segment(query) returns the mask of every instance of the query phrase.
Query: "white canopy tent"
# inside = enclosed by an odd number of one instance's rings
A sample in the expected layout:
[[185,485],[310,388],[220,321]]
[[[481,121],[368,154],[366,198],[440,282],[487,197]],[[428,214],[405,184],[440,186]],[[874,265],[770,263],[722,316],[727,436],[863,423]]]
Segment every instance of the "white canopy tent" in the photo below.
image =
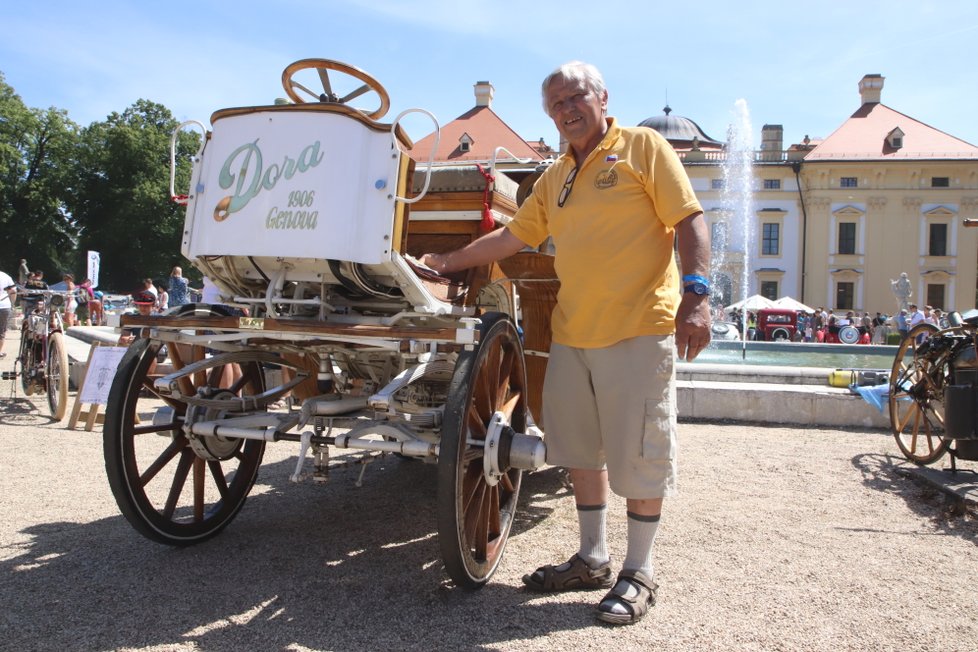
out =
[[800,302],[789,296],[785,296],[778,299],[773,302],[775,307],[783,308],[808,313],[815,313],[814,309]]
[[778,308],[773,301],[757,294],[749,297],[743,300],[730,305],[724,308],[724,311],[728,313],[738,310],[745,310],[753,312],[765,308]]

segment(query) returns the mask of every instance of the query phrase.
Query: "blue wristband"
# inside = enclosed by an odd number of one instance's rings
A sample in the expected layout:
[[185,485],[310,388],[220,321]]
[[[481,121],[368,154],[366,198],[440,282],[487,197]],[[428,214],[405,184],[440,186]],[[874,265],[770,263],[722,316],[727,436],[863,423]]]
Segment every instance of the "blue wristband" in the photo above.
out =
[[705,285],[709,286],[710,282],[708,279],[698,275],[684,275],[681,279],[683,283],[701,283]]

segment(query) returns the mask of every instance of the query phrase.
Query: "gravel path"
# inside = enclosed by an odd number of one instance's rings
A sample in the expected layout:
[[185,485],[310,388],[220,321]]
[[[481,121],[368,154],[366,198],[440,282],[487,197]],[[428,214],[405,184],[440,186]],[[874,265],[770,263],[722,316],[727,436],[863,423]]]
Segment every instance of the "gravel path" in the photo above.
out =
[[[42,400],[12,397],[6,381],[0,394],[0,650],[645,650],[976,650],[978,635],[978,518],[948,512],[942,495],[909,479],[892,438],[881,432],[800,429],[730,424],[681,424],[681,496],[667,502],[655,553],[661,602],[642,624],[618,629],[597,624],[591,612],[600,594],[584,593],[542,596],[521,590],[520,576],[541,563],[562,560],[576,549],[576,520],[569,492],[554,468],[526,476],[521,512],[500,570],[486,588],[473,593],[453,589],[442,571],[435,528],[435,476],[433,467],[389,457],[368,467],[363,488],[355,488],[358,468],[339,469],[325,486],[288,483],[299,447],[292,444],[270,444],[256,489],[236,521],[218,538],[188,549],[169,549],[140,538],[119,513],[105,481],[100,434],[66,430],[46,419]],[[624,557],[624,503],[616,499],[608,527],[613,556]]]

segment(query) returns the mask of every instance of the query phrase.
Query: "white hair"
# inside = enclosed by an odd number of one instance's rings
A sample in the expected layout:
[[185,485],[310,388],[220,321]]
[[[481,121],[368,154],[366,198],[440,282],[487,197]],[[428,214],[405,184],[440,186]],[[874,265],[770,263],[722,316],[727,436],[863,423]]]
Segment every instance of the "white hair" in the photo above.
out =
[[601,74],[594,65],[575,60],[563,64],[557,68],[544,79],[541,86],[542,102],[545,113],[550,114],[546,96],[549,85],[557,79],[568,81],[583,82],[589,90],[600,96],[606,91],[605,83]]

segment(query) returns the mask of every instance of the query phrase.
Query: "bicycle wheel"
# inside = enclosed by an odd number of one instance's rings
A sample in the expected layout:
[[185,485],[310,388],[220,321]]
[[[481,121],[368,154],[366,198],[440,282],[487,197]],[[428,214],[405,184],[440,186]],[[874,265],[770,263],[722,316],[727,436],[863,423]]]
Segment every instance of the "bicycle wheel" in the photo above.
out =
[[29,329],[23,328],[21,334],[21,338],[20,353],[18,357],[20,365],[20,378],[22,390],[26,396],[31,396],[34,392],[34,386],[32,378],[32,374],[35,366],[35,351],[36,347]]
[[894,360],[890,378],[889,407],[892,432],[901,451],[908,460],[920,465],[932,464],[942,457],[948,449],[951,440],[944,437],[944,415],[943,394],[948,372],[948,361],[945,355],[934,356],[928,350],[926,340],[937,332],[937,328],[929,324],[919,324],[911,330],[901,343]]
[[52,418],[56,421],[62,420],[65,414],[67,405],[69,378],[69,363],[63,334],[56,332],[50,334],[48,340],[48,355],[46,369],[46,383],[48,403]]

